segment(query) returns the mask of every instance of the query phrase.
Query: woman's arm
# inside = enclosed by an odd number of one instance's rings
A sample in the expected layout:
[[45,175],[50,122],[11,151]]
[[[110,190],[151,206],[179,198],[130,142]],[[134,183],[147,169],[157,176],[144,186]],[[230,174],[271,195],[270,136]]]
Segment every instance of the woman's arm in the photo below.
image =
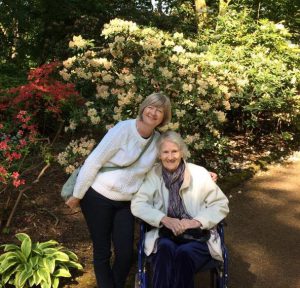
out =
[[[155,227],[159,227],[162,219],[166,215],[163,211],[163,200],[158,198],[154,198],[156,193],[158,193],[159,182],[157,182],[154,175],[151,175],[153,171],[150,171],[146,176],[146,177],[138,192],[134,195],[131,201],[131,210],[133,215],[141,219],[151,225]],[[159,200],[161,204],[155,203],[155,200]],[[160,209],[157,207],[160,206]]]
[[[73,198],[71,198],[67,201],[67,205],[70,204],[70,205],[75,204],[76,200],[74,198],[82,199],[88,189],[93,183],[97,175],[100,170],[105,164],[108,161],[117,153],[119,149],[125,134],[124,133],[124,127],[119,123],[114,127],[110,129],[97,146],[86,159],[83,165],[80,169],[76,182],[73,193]],[[77,200],[78,204],[80,202]]]

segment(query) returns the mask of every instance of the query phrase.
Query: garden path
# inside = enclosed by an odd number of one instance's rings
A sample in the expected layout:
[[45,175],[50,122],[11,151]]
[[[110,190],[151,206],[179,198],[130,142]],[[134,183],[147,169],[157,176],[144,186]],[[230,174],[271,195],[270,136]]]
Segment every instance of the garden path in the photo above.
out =
[[260,173],[239,187],[230,192],[230,214],[227,219],[228,225],[226,228],[226,240],[230,253],[230,283],[229,288],[293,288],[300,287],[300,173],[300,159],[292,162],[270,167],[268,171]]

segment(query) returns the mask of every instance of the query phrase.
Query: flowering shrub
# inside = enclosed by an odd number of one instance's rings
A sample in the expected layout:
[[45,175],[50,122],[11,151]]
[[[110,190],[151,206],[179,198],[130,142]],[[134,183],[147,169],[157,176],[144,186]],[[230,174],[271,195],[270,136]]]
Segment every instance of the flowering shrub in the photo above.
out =
[[7,121],[4,123],[0,123],[0,187],[11,183],[15,187],[25,184],[25,180],[20,177],[19,170],[24,158],[28,154],[30,150],[30,146],[34,144],[36,140],[37,134],[36,126],[32,122],[32,118],[27,112],[23,110],[18,113],[15,119],[11,121]]
[[256,132],[263,131],[264,133],[276,130],[281,131],[287,129],[294,133],[290,127],[295,125],[295,121],[299,116],[300,103],[299,90],[299,85],[300,73],[299,66],[300,62],[299,57],[299,45],[292,44],[290,40],[291,35],[282,23],[274,23],[267,20],[260,20],[258,24],[252,20],[245,11],[238,13],[234,11],[230,11],[230,13],[219,17],[219,24],[214,34],[219,36],[211,45],[207,55],[213,59],[217,59],[221,62],[223,67],[230,65],[233,69],[229,70],[235,73],[236,77],[243,80],[239,82],[239,88],[236,94],[231,96],[231,100],[239,103],[239,106],[232,107],[230,114],[231,126],[233,128],[240,126],[244,129],[255,129]]
[[67,174],[71,174],[83,161],[86,157],[91,151],[97,142],[93,139],[88,140],[87,137],[83,137],[78,140],[72,140],[66,148],[64,152],[61,152],[58,156],[58,160],[59,164],[65,167],[65,171]]
[[[25,110],[29,112],[39,125],[45,129],[57,122],[52,119],[59,120],[62,118],[62,109],[66,102],[68,100],[73,97],[77,97],[78,93],[75,89],[74,84],[68,83],[67,84],[54,78],[55,70],[61,65],[59,62],[53,62],[51,63],[42,65],[42,66],[30,71],[28,75],[28,84],[9,89],[6,93],[11,100],[4,105],[0,106],[0,110],[8,109],[13,109],[14,111]],[[46,122],[46,117],[50,117],[51,121]]]
[[[234,129],[239,125],[244,129],[262,128],[265,123],[291,123],[292,115],[299,115],[299,97],[296,90],[299,79],[299,70],[294,63],[297,46],[289,45],[287,41],[288,33],[282,27],[270,22],[257,24],[248,21],[247,17],[240,14],[231,13],[219,18],[216,30],[197,39],[186,39],[182,33],[171,34],[152,28],[141,27],[132,22],[115,19],[105,25],[102,34],[106,40],[106,45],[99,50],[92,49],[90,42],[77,35],[69,45],[74,49],[75,55],[63,61],[64,68],[59,72],[63,79],[75,83],[83,92],[83,96],[89,99],[89,104],[84,107],[85,117],[71,119],[66,131],[80,126],[81,121],[100,126],[104,129],[112,126],[115,122],[136,116],[139,105],[144,98],[154,91],[162,91],[172,100],[173,116],[172,122],[161,130],[175,129],[185,138],[195,162],[199,162],[209,168],[221,170],[227,169],[230,160],[227,156],[228,142],[223,131]],[[226,34],[226,29],[233,30],[239,39],[235,41]],[[224,31],[225,36],[219,35]],[[86,91],[84,87],[91,87]]]
[[[219,88],[220,77],[224,77],[222,72],[216,74],[215,63],[207,62],[203,56],[199,54],[197,43],[184,38],[182,34],[176,33],[172,35],[150,28],[140,28],[134,23],[115,19],[105,26],[101,34],[108,39],[107,46],[99,52],[88,50],[83,52],[82,48],[86,46],[81,37],[78,44],[73,40],[72,47],[81,47],[77,55],[63,61],[64,68],[60,73],[64,80],[72,81],[78,85],[89,85],[93,83],[95,87],[93,98],[85,107],[86,117],[79,119],[71,119],[67,130],[76,128],[78,121],[90,119],[91,125],[95,123],[105,129],[110,128],[115,122],[137,115],[138,107],[144,97],[155,91],[162,91],[170,97],[173,105],[173,122],[162,129],[169,129],[178,130],[186,139],[193,153],[199,158],[203,150],[209,150],[212,158],[224,161],[224,157],[216,157],[224,152],[226,141],[221,138],[220,128],[226,120],[226,113],[230,108],[229,96],[236,88],[234,79],[228,79],[232,82],[230,88],[223,86]],[[91,98],[90,94],[85,96]]]

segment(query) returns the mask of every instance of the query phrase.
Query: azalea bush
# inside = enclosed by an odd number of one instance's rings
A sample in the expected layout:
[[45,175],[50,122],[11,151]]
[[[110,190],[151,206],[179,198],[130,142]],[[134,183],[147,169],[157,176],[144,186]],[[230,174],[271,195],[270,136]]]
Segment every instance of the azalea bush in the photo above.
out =
[[44,242],[39,242],[33,243],[30,237],[24,233],[19,233],[15,236],[21,243],[20,245],[12,244],[7,244],[1,245],[5,253],[0,254],[0,287],[5,287],[9,284],[16,288],[29,287],[54,288],[59,287],[60,279],[63,278],[68,278],[72,276],[71,272],[77,270],[83,270],[82,266],[78,261],[77,255],[68,249],[60,245],[57,241],[51,240]]
[[51,62],[29,71],[28,76],[28,83],[24,85],[19,86],[5,90],[0,91],[1,94],[5,96],[6,101],[2,101],[0,108],[3,112],[8,109],[10,114],[16,114],[20,110],[25,110],[29,112],[37,123],[40,132],[49,135],[51,131],[55,129],[64,117],[68,118],[69,103],[75,103],[79,101],[78,93],[75,89],[74,85],[70,83],[65,83],[56,77],[56,72],[62,63],[56,62]]
[[277,24],[264,20],[256,23],[247,16],[247,12],[238,13],[233,11],[219,17],[215,30],[206,30],[195,39],[190,39],[179,33],[170,34],[153,28],[139,26],[133,22],[116,19],[105,25],[101,34],[106,40],[104,47],[94,47],[94,41],[84,39],[80,36],[74,36],[68,47],[74,50],[74,55],[64,61],[60,74],[65,81],[75,83],[77,88],[88,101],[79,114],[71,119],[66,129],[70,131],[82,127],[82,123],[101,127],[104,131],[119,121],[136,116],[139,105],[145,97],[155,91],[162,91],[171,98],[173,111],[173,118],[170,124],[162,128],[176,130],[182,135],[190,149],[193,160],[211,169],[225,170],[230,166],[228,131],[260,133],[275,130],[286,138],[293,138],[295,120],[299,115],[299,62],[296,56],[300,47],[289,42],[289,34],[282,24]]
[[18,187],[25,184],[25,179],[20,178],[20,171],[23,167],[22,166],[27,155],[31,152],[31,148],[35,145],[38,135],[37,127],[32,120],[32,116],[25,110],[21,110],[16,116],[11,119],[1,119],[0,122],[0,190],[10,184],[17,188]]

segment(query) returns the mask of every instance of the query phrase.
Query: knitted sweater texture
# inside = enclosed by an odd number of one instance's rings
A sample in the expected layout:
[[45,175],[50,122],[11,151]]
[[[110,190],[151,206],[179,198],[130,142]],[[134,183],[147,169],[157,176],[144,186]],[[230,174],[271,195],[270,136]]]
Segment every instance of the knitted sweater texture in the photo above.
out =
[[142,183],[147,172],[151,169],[155,162],[157,157],[157,152],[156,143],[160,134],[156,131],[152,142],[140,158],[133,164],[128,167],[104,172],[100,170],[103,167],[119,167],[126,166],[133,162],[138,158],[149,139],[142,138],[138,132],[136,126],[136,120],[132,119],[120,122],[108,131],[106,135],[88,157],[80,170],[74,189],[73,196],[82,199],[90,186],[96,191],[106,197],[112,200],[123,201],[128,201],[132,199],[133,194],[137,192]]

